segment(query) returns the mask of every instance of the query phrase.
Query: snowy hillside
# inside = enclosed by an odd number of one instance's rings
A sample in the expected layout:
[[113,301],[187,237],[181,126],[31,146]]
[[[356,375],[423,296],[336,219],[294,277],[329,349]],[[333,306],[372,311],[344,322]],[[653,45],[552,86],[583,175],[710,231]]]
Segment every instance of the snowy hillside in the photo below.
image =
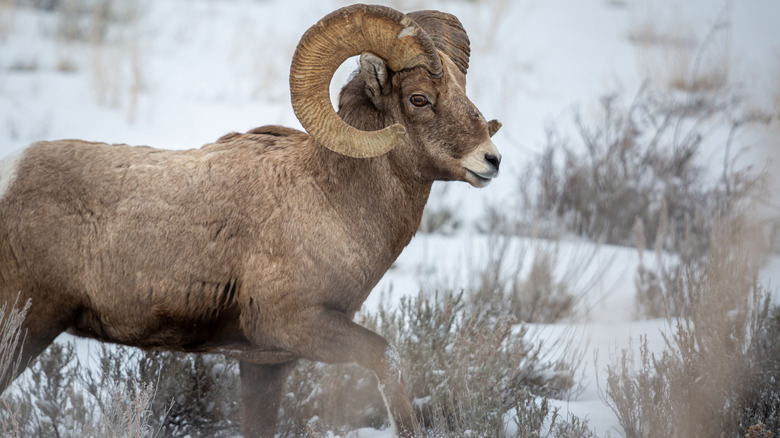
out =
[[[552,124],[565,134],[573,134],[575,112],[588,122],[602,117],[600,102],[607,95],[627,104],[646,83],[665,88],[692,69],[726,71],[729,85],[741,98],[740,114],[719,114],[718,119],[708,121],[699,162],[717,179],[725,161],[735,168],[767,168],[770,198],[762,203],[762,212],[772,219],[780,218],[780,119],[780,3],[775,0],[720,1],[702,0],[551,0],[397,0],[378,2],[403,11],[438,9],[458,15],[470,35],[472,54],[466,91],[487,119],[498,118],[504,127],[493,139],[504,157],[500,176],[490,186],[479,190],[462,183],[439,184],[431,197],[431,209],[451,209],[461,224],[448,233],[419,233],[365,303],[367,312],[375,311],[383,300],[394,301],[445,284],[456,289],[468,286],[477,267],[488,259],[490,237],[480,231],[488,207],[514,208],[524,172],[545,150],[548,129]],[[91,1],[75,2],[72,11],[48,11],[30,6],[34,1],[0,1],[0,157],[38,140],[70,138],[177,149],[197,148],[231,131],[243,132],[260,125],[277,124],[300,128],[289,103],[288,74],[290,60],[301,33],[327,13],[351,2],[331,0],[142,0],[120,2],[106,22],[77,10]],[[622,347],[635,346],[640,335],[647,335],[651,349],[663,348],[662,333],[671,331],[665,319],[635,320],[635,274],[641,257],[633,246],[599,245],[583,238],[566,235],[559,242],[514,236],[511,243],[529,249],[507,253],[531,256],[542,248],[556,248],[559,273],[588,258],[575,281],[588,293],[579,300],[577,316],[560,323],[530,325],[544,339],[555,339],[563,334],[590,341],[583,358],[583,390],[571,400],[557,400],[553,403],[586,420],[598,436],[621,434],[617,417],[601,400],[596,378]],[[775,252],[762,268],[762,282],[780,299],[780,256]],[[746,125],[727,148],[728,124],[750,112],[768,114],[767,122]],[[357,64],[349,59],[338,72],[331,87],[333,97]],[[358,437],[391,437],[390,430],[360,429]],[[655,256],[648,249],[643,260],[651,265]],[[509,258],[509,264],[529,263]],[[96,348],[82,343],[80,349]]]

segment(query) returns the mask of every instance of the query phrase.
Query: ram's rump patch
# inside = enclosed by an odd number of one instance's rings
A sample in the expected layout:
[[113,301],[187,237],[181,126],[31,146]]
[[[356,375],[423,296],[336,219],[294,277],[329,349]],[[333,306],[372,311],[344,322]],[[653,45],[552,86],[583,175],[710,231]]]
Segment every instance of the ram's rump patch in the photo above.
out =
[[4,197],[7,190],[15,179],[17,172],[19,162],[21,159],[23,154],[26,149],[20,149],[13,152],[0,160],[0,200]]

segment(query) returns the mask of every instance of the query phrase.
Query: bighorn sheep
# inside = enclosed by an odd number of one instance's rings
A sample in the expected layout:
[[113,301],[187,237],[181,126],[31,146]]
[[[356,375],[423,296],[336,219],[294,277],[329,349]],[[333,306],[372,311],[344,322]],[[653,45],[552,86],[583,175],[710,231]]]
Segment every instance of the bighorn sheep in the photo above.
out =
[[[457,17],[433,10],[404,14],[382,6],[352,5],[327,15],[304,34],[292,60],[290,81],[293,109],[307,132],[269,125],[241,134],[231,133],[197,150],[173,151],[66,140],[33,144],[0,166],[0,300],[31,299],[21,354],[25,365],[64,331],[104,341],[144,348],[228,354],[239,359],[242,388],[242,428],[245,436],[273,436],[283,381],[299,357],[329,363],[354,362],[375,372],[395,430],[404,437],[418,433],[418,426],[403,384],[398,354],[384,338],[352,322],[353,315],[416,232],[433,180],[460,180],[482,188],[497,175],[501,157],[490,138],[501,125],[495,120],[488,122],[465,95],[465,76],[469,61],[469,40]],[[329,103],[328,85],[337,67],[347,58],[361,54],[359,71],[341,91],[338,114]],[[4,376],[3,389],[16,376]]]

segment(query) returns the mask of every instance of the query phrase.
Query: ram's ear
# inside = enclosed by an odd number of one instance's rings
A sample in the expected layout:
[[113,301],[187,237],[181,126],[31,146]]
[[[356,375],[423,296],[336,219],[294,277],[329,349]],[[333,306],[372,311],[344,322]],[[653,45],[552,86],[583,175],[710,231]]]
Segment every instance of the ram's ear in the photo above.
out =
[[489,136],[491,137],[502,127],[502,123],[499,121],[495,119],[488,121],[488,126]]
[[366,52],[360,55],[360,72],[366,84],[366,92],[373,101],[380,96],[387,95],[392,91],[392,87],[389,70],[384,60],[371,52]]

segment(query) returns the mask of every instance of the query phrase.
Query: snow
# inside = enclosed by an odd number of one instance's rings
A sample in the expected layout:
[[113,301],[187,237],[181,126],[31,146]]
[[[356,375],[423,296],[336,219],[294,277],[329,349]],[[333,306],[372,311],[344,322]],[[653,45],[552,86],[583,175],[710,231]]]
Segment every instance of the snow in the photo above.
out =
[[[0,157],[43,139],[77,138],[179,149],[198,147],[230,131],[244,131],[263,124],[279,124],[299,128],[289,103],[287,74],[295,43],[308,26],[347,1],[251,0],[138,0],[124,3],[125,20],[98,45],[88,37],[71,41],[57,35],[64,18],[50,12],[0,5]],[[652,28],[700,43],[724,13],[731,19],[728,33],[730,78],[745,90],[755,109],[769,109],[779,94],[777,82],[780,77],[780,3],[775,0],[718,1],[542,0],[421,1],[399,0],[378,2],[404,10],[439,9],[457,14],[469,32],[473,44],[467,90],[486,118],[498,118],[505,125],[493,140],[504,156],[501,176],[485,189],[477,190],[461,183],[435,186],[433,204],[454,206],[467,224],[451,236],[418,234],[365,303],[368,310],[443,282],[468,284],[470,270],[485,259],[491,241],[473,231],[486,205],[502,205],[509,202],[523,168],[543,150],[546,124],[567,125],[576,107],[586,116],[595,114],[601,96],[617,92],[630,99],[646,78],[658,73],[659,46],[640,47],[628,38],[634,33]],[[634,321],[633,276],[640,257],[635,249],[603,246],[595,249],[592,262],[583,269],[581,281],[596,280],[583,299],[583,319],[574,323],[538,328],[540,334],[554,339],[564,333],[586,334],[589,343],[584,366],[583,391],[572,400],[553,402],[564,410],[587,419],[598,435],[619,431],[617,420],[598,395],[597,376],[622,348],[646,334],[651,350],[662,347],[661,333],[669,328],[663,320]],[[780,209],[780,125],[775,122],[743,131],[737,141],[751,147],[737,160],[738,165],[769,169],[771,198],[764,208],[776,217]],[[560,266],[567,266],[595,247],[589,242],[564,241],[557,243]],[[763,281],[779,299],[780,257],[773,256],[762,270]],[[531,257],[537,248],[553,243],[516,238],[513,254]],[[719,172],[725,144],[708,144],[707,163]],[[334,96],[356,63],[349,59],[335,77],[331,92]],[[366,438],[390,437],[390,430],[360,429],[355,436]],[[79,351],[89,356],[89,345],[79,344]]]

